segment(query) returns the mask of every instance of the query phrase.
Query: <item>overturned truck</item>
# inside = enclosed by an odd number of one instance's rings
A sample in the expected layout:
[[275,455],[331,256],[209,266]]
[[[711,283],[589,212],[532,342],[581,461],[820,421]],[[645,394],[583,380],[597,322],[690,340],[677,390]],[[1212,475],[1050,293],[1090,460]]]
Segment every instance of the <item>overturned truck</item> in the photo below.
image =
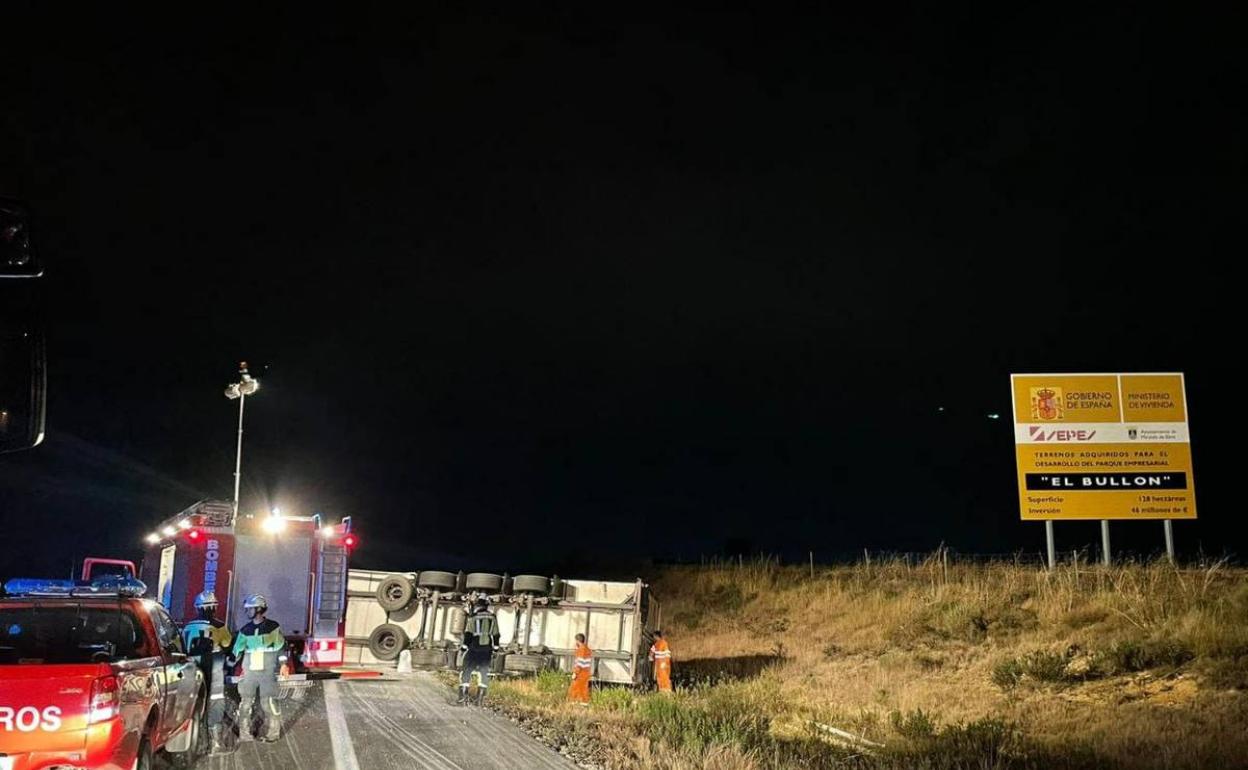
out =
[[410,650],[414,667],[429,669],[454,668],[458,663],[458,648],[470,606],[479,599],[486,598],[498,619],[502,646],[491,664],[496,675],[527,675],[546,670],[571,671],[576,633],[584,633],[595,654],[592,677],[597,682],[639,685],[651,680],[651,666],[647,656],[655,629],[661,628],[660,606],[644,581],[614,582],[552,578],[546,576],[426,571],[401,574],[351,569],[348,576],[348,601],[345,628],[345,663],[361,665],[393,664],[404,650]]

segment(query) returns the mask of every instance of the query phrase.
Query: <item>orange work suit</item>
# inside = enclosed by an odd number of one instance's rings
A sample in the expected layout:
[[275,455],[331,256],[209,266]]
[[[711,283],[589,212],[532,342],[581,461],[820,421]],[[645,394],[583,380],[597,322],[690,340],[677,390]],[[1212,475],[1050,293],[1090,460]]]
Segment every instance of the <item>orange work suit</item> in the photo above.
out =
[[672,661],[671,652],[666,639],[657,639],[649,651],[649,660],[654,664],[654,672],[658,690],[665,693],[672,693],[671,672]]
[[567,697],[569,701],[588,704],[590,700],[590,680],[592,672],[592,650],[585,643],[578,643],[574,656],[573,679]]

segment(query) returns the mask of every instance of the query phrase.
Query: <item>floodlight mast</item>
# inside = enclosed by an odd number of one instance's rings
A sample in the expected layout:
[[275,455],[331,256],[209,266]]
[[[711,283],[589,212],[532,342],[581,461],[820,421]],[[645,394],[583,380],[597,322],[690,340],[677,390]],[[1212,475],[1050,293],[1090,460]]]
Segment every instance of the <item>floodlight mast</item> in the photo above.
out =
[[229,400],[239,400],[239,410],[236,461],[234,476],[234,487],[232,521],[237,519],[239,504],[239,495],[241,475],[241,457],[243,437],[243,421],[246,396],[255,394],[259,388],[260,382],[251,376],[248,371],[247,362],[240,362],[240,378],[239,382],[227,384],[224,394]]

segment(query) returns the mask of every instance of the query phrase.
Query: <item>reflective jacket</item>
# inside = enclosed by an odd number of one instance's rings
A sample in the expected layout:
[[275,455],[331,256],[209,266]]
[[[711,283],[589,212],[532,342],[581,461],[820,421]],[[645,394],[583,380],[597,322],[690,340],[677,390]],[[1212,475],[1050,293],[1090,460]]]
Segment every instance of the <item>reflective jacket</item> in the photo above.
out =
[[259,623],[250,622],[240,629],[234,643],[233,654],[236,658],[242,656],[244,672],[255,671],[277,671],[278,657],[285,646],[285,639],[277,622],[266,618]]
[[184,649],[188,655],[197,656],[229,650],[233,640],[229,631],[223,622],[215,618],[197,618],[188,622],[183,629],[183,635]]
[[465,659],[478,660],[491,658],[494,650],[498,647],[500,638],[497,619],[489,610],[482,612],[475,612],[467,617],[461,647],[465,652]]

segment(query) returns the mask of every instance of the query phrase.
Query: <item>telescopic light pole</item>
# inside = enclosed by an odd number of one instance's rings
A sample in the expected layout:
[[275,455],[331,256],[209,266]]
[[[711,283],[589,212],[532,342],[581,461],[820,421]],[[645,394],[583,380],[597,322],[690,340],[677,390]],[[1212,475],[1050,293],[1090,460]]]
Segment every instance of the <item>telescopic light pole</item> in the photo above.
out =
[[240,363],[240,381],[226,386],[224,393],[228,399],[239,401],[239,409],[236,463],[234,474],[234,488],[232,520],[236,520],[239,506],[239,495],[241,475],[241,457],[243,437],[243,421],[246,396],[255,394],[259,388],[259,381],[249,374],[246,361]]

